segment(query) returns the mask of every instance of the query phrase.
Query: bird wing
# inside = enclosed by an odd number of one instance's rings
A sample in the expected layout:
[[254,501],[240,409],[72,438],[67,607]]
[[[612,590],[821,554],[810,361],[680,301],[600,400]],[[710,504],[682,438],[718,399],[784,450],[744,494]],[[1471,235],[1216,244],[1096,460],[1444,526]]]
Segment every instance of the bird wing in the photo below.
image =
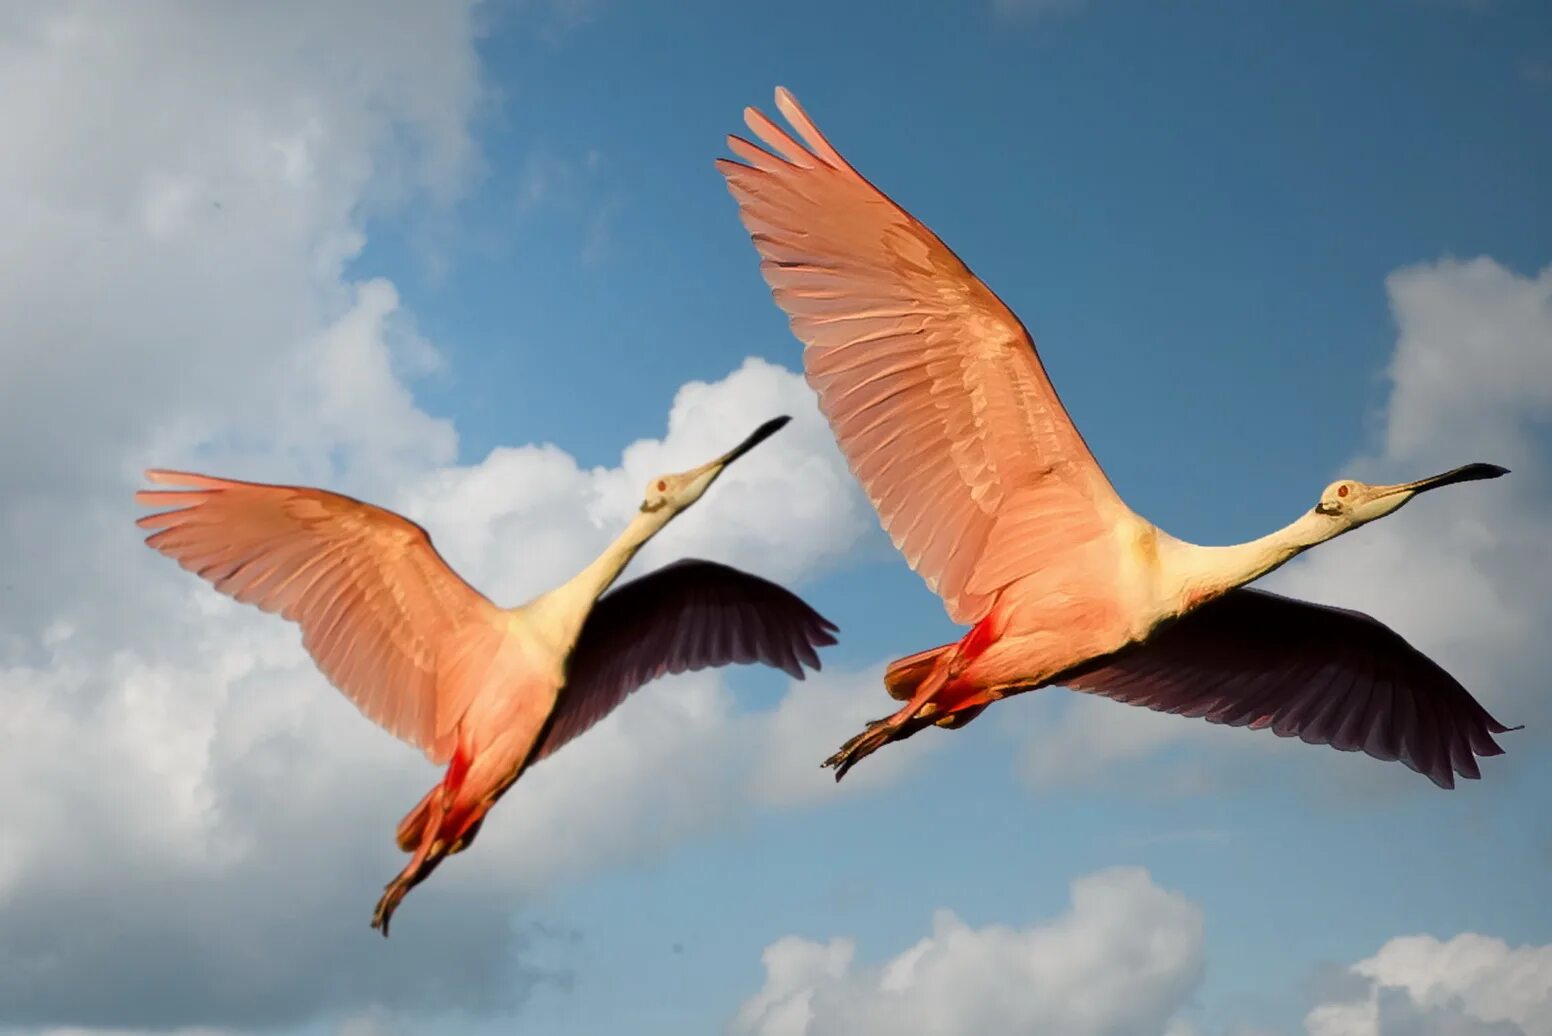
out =
[[972,623],[987,614],[1000,587],[1050,561],[1068,547],[1099,538],[1125,509],[1065,411],[1021,322],[938,237],[861,176],[833,148],[786,90],[777,90],[776,105],[802,138],[802,145],[756,109],[745,109],[746,122],[769,150],[734,136],[727,141],[742,163],[724,159],[717,162],[762,258],[761,271],[804,349],[805,370],[843,451],[898,550],[941,598],[954,621]]
[[544,758],[597,723],[641,686],[663,675],[739,663],[759,662],[781,669],[797,679],[804,679],[804,664],[818,671],[821,665],[815,648],[835,643],[834,626],[793,593],[776,584],[725,565],[686,558],[621,585],[599,599],[584,624],[568,665],[568,676],[552,720],[532,760]]
[[351,699],[365,715],[440,763],[452,756],[454,726],[510,648],[501,611],[449,569],[422,528],[397,514],[339,494],[311,488],[249,483],[175,471],[146,471],[148,481],[181,488],[141,490],[135,497],[142,505],[173,508],[139,518],[140,527],[155,530],[145,542],[236,599],[300,624],[305,647],[330,681]]
[[1444,788],[1454,787],[1454,774],[1476,780],[1480,775],[1475,757],[1503,754],[1491,735],[1511,729],[1498,722],[1451,675],[1387,626],[1363,613],[1296,600],[1242,587],[1196,609],[1140,646],[1108,659],[1103,665],[1055,682],[1131,704],[1234,726],[1270,727],[1276,734],[1347,751],[1361,750],[1381,760],[1399,760]]

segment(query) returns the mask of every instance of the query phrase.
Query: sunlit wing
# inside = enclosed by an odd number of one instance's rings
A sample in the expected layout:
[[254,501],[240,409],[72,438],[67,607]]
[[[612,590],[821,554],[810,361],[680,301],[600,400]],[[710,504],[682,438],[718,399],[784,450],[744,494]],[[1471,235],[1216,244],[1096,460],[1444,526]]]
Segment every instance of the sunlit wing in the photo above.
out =
[[532,759],[538,761],[587,730],[622,703],[634,690],[663,675],[739,663],[764,663],[802,680],[805,666],[820,669],[816,648],[835,643],[835,626],[784,587],[724,565],[687,558],[623,584],[601,598],[587,618],[569,663],[567,682],[560,695],[554,717]]
[[1476,757],[1503,753],[1491,735],[1512,729],[1498,722],[1452,676],[1388,627],[1363,613],[1308,603],[1253,589],[1237,589],[1189,614],[1145,644],[1064,682],[1067,686],[1160,711],[1255,729],[1269,727],[1278,735],[1402,762],[1446,789],[1454,786],[1454,774],[1476,780],[1480,775]]
[[146,506],[172,508],[140,518],[137,525],[154,531],[145,542],[236,599],[278,614],[301,625],[304,645],[325,675],[370,718],[441,763],[452,754],[452,731],[471,700],[516,650],[503,634],[502,613],[446,566],[423,529],[399,515],[345,496],[311,488],[250,483],[154,469],[145,473],[148,481],[180,489],[139,491],[135,500]]
[[803,140],[800,144],[760,112],[748,108],[745,120],[767,148],[730,136],[728,145],[741,160],[717,162],[763,261],[760,268],[804,349],[805,371],[853,472],[870,497],[895,545],[940,596],[953,620],[968,623],[985,616],[1001,586],[1104,534],[1116,518],[1127,513],[1063,407],[1021,322],[935,235],[857,173],[828,142],[785,90],[777,90],[776,105]]

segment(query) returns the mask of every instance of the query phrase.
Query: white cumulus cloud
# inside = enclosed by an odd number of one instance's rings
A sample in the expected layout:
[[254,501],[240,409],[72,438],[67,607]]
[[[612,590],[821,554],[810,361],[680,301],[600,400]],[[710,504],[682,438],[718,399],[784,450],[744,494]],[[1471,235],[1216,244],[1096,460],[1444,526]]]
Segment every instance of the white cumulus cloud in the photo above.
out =
[[919,736],[890,746],[888,751],[876,753],[837,784],[833,769],[822,769],[818,763],[871,721],[893,712],[897,705],[882,692],[884,666],[878,665],[858,673],[824,673],[792,686],[775,710],[761,721],[765,747],[758,757],[754,777],[757,798],[776,806],[794,806],[862,792],[894,783],[925,754],[943,744],[941,739]]
[[1116,868],[1081,877],[1072,883],[1070,911],[1055,919],[1020,929],[997,924],[975,929],[944,909],[934,914],[931,934],[878,966],[858,965],[854,940],[839,937],[823,944],[789,935],[764,950],[765,986],[742,1004],[733,1029],[749,1036],[802,1036],[887,1034],[949,1036],[991,1033],[1058,1032],[1072,1036],[1100,1036],[1189,1031],[1175,1017],[1199,982],[1203,971],[1203,923],[1200,909],[1180,895],[1161,888],[1140,868]]
[[1408,1036],[1532,1036],[1552,1032],[1552,945],[1511,947],[1501,939],[1466,932],[1444,941],[1427,935],[1392,938],[1375,955],[1352,965],[1349,971],[1360,983],[1353,996],[1320,1003],[1305,1018],[1307,1036],[1387,1036],[1404,1033]]
[[[258,1028],[323,1020],[363,1032],[452,1006],[475,1013],[509,1007],[545,976],[522,963],[536,932],[512,929],[508,911],[553,880],[648,852],[745,804],[771,801],[756,764],[775,735],[711,674],[659,683],[528,777],[500,805],[475,851],[450,862],[406,903],[386,944],[365,927],[380,885],[401,865],[392,826],[439,775],[416,754],[367,722],[317,675],[290,625],[234,604],[140,545],[130,493],[145,465],[186,466],[237,477],[328,485],[412,513],[471,581],[511,604],[567,576],[616,531],[652,473],[703,463],[776,413],[793,413],[794,424],[744,459],[636,567],[693,552],[792,580],[836,561],[870,521],[797,374],[753,359],[719,380],[691,382],[670,402],[664,438],[622,444],[620,464],[588,470],[557,445],[520,445],[459,466],[455,426],[417,407],[409,378],[438,363],[390,282],[349,276],[372,222],[452,202],[482,167],[468,127],[481,99],[474,3],[190,4],[33,4],[0,16],[0,109],[9,133],[0,161],[0,256],[9,280],[0,297],[0,535],[13,549],[0,579],[0,1027],[94,1029]],[[812,767],[833,745],[814,743]]]

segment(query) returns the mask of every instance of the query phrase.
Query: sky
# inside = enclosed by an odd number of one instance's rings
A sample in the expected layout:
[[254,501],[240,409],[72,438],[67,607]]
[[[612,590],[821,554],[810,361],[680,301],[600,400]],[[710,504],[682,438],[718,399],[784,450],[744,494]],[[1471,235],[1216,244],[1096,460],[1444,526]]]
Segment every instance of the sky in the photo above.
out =
[[[0,1009],[0,1033],[593,1034],[1063,1033],[1078,1036],[1543,1036],[1552,1032],[1552,702],[1552,555],[1552,9],[1537,0],[1310,0],[1300,4],[1052,0],[766,5],[583,0],[112,4],[0,4],[0,442]],[[817,764],[865,721],[893,710],[880,682],[887,661],[959,636],[938,601],[892,550],[834,447],[713,161],[777,84],[791,89],[850,162],[941,235],[1021,316],[1087,442],[1130,507],[1200,544],[1252,539],[1306,511],[1335,477],[1406,480],[1479,459],[1512,468],[1510,478],[1448,490],[1301,558],[1266,586],[1371,612],[1451,670],[1515,731],[1478,780],[1446,793],[1401,766],[1049,689],[1001,703],[962,731],[931,730],[870,757],[837,786]],[[439,773],[325,685],[288,624],[229,602],[141,545],[130,494],[149,465],[329,487],[398,509],[426,526],[450,563],[499,603],[516,604],[568,578],[624,525],[650,476],[703,462],[779,412],[795,416],[639,557],[634,572],[689,554],[729,562],[792,586],[842,630],[808,681],[744,667],[659,680],[511,789],[472,848],[407,897],[386,943],[367,927],[380,886],[402,866],[390,833]]]

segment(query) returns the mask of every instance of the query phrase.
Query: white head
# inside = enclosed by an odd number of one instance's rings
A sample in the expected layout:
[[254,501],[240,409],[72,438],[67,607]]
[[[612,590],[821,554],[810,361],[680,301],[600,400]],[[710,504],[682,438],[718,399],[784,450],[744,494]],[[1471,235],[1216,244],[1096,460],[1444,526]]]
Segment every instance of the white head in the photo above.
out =
[[648,484],[640,510],[645,513],[661,513],[665,520],[685,510],[694,504],[729,465],[789,422],[790,416],[780,416],[764,423],[734,449],[706,464],[682,473],[657,476]]
[[1395,512],[1420,493],[1443,486],[1461,482],[1501,477],[1509,471],[1505,467],[1475,462],[1429,478],[1403,484],[1375,486],[1350,479],[1334,482],[1324,490],[1312,514],[1322,517],[1333,524],[1331,537]]

